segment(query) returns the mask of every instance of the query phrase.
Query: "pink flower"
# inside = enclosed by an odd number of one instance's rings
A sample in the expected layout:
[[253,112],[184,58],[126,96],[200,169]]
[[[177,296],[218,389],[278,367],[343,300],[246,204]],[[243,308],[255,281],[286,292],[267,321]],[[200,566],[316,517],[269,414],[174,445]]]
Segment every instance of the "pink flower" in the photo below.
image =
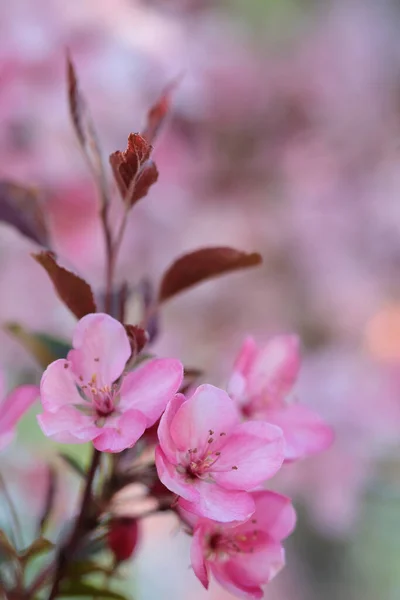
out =
[[251,494],[256,508],[252,518],[244,523],[232,526],[204,519],[200,519],[195,526],[191,550],[191,564],[196,575],[205,588],[208,589],[210,573],[229,592],[243,598],[251,598],[258,599],[263,597],[262,585],[269,583],[285,564],[285,555],[281,542],[293,531],[296,520],[295,512],[289,498],[270,491],[258,491]]
[[156,450],[156,464],[159,478],[166,487],[180,496],[179,506],[198,515],[223,522],[244,520],[251,516],[255,509],[253,497],[248,493],[278,471],[283,461],[283,450],[284,444],[281,430],[273,425],[259,421],[240,422],[240,415],[233,401],[225,392],[211,385],[201,385],[188,400],[181,393],[171,401],[161,419],[158,433],[160,444]]
[[15,432],[15,428],[18,422],[39,396],[39,388],[34,385],[23,385],[16,388],[3,399],[0,403],[0,451],[8,445],[13,439]]
[[272,338],[263,348],[258,348],[253,338],[249,337],[245,341],[235,363],[233,374],[228,385],[228,393],[240,404],[244,416],[265,420],[282,428],[285,440],[285,461],[292,461],[317,453],[328,448],[333,440],[333,431],[316,413],[307,407],[296,402],[287,403],[287,398],[295,383],[299,372],[300,365],[299,342],[297,336],[279,336]]
[[166,405],[178,390],[183,376],[183,368],[180,362],[174,359],[153,359],[128,374],[123,373],[127,361],[131,353],[129,341],[123,325],[108,315],[99,313],[85,316],[78,322],[73,337],[73,348],[66,359],[57,360],[49,365],[42,377],[41,384],[41,396],[44,412],[37,417],[44,433],[59,442],[70,443],[80,443],[92,441],[96,449],[107,452],[119,452],[134,445],[146,428],[151,426],[160,416]]

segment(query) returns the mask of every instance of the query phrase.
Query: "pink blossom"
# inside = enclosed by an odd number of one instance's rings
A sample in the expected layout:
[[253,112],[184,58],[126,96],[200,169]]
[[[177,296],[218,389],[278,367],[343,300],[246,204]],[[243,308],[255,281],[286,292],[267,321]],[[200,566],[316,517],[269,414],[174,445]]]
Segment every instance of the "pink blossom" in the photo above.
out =
[[8,445],[13,439],[15,432],[15,428],[18,422],[25,413],[32,405],[39,396],[39,388],[34,385],[21,385],[8,394],[0,403],[0,451]]
[[251,494],[256,508],[252,518],[244,523],[233,525],[223,524],[206,519],[199,519],[195,525],[191,551],[191,564],[196,575],[205,588],[208,589],[210,573],[229,592],[243,598],[263,598],[262,585],[269,583],[285,564],[285,554],[281,543],[294,529],[296,518],[295,512],[289,498],[270,491],[258,491]]
[[285,461],[292,461],[317,453],[328,448],[334,439],[332,429],[311,409],[297,402],[287,402],[288,395],[290,394],[298,376],[300,365],[299,342],[297,337],[288,335],[272,338],[263,348],[258,348],[253,338],[249,337],[245,341],[235,363],[234,370],[228,386],[229,394],[240,404],[244,416],[265,420],[282,428],[285,440]]
[[183,368],[180,362],[174,359],[153,359],[128,374],[123,372],[131,352],[129,341],[123,325],[108,315],[99,313],[85,316],[77,324],[73,337],[73,348],[65,359],[56,360],[46,369],[41,381],[41,398],[44,410],[38,419],[43,432],[57,441],[67,443],[80,443],[92,441],[96,449],[107,452],[119,452],[134,445],[146,428],[151,426],[160,416],[166,405],[178,390],[183,376]]
[[239,413],[233,401],[224,391],[210,385],[201,385],[188,400],[180,393],[171,401],[161,419],[158,433],[160,444],[156,450],[156,464],[159,477],[166,487],[180,496],[179,505],[185,509],[198,515],[223,522],[240,521],[249,518],[254,511],[254,500],[249,492],[275,474],[282,465],[284,444],[281,430],[275,426],[259,421],[241,422]]

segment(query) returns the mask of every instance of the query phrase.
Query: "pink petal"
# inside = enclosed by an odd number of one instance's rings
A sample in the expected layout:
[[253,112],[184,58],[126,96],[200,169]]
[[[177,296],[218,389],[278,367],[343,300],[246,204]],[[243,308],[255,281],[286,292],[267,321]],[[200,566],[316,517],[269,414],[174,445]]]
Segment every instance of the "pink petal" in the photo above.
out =
[[248,336],[245,340],[241,348],[234,364],[234,372],[240,372],[242,375],[247,376],[254,360],[257,354],[257,345],[253,337]]
[[257,395],[263,393],[267,394],[272,399],[279,398],[283,399],[291,390],[297,378],[300,367],[299,342],[297,336],[278,336],[270,340],[258,353],[249,372],[248,379],[249,383],[248,392],[250,396]]
[[45,411],[36,417],[44,434],[58,442],[65,443],[83,443],[93,440],[99,433],[99,429],[94,423],[94,418],[90,416],[85,415],[69,405],[61,408],[56,412]]
[[199,456],[206,449],[208,441],[212,436],[215,440],[213,446],[214,451],[225,440],[221,433],[229,434],[239,420],[238,412],[231,398],[222,390],[211,385],[200,385],[195,392],[178,410],[171,424],[170,432],[173,440],[179,450],[184,452],[197,447]]
[[210,562],[210,571],[217,582],[226,590],[236,597],[252,600],[260,600],[264,595],[262,588],[258,585],[247,585],[237,578],[230,565],[230,561],[226,563]]
[[314,411],[303,405],[297,403],[295,404],[289,404],[279,409],[267,409],[262,415],[267,421],[276,425],[282,429],[285,440],[285,461],[291,461],[315,454],[329,448],[333,441],[334,437],[333,430]]
[[32,385],[22,385],[13,390],[0,404],[0,435],[7,433],[14,428],[20,419],[25,413],[39,397],[39,390],[38,386]]
[[161,418],[158,430],[158,436],[161,447],[166,457],[172,464],[178,464],[176,448],[171,436],[170,431],[172,421],[179,409],[185,401],[185,397],[181,394],[177,394],[168,404],[164,413]]
[[93,444],[96,449],[103,452],[117,453],[133,446],[143,434],[146,428],[146,418],[142,413],[136,410],[129,410],[116,419],[107,419],[103,429],[97,429],[102,432],[93,440]]
[[183,509],[203,517],[217,521],[221,523],[246,520],[253,514],[255,507],[251,494],[246,492],[226,490],[215,484],[198,480],[197,487],[199,496],[197,501],[187,501],[181,498],[178,503]]
[[262,548],[251,552],[242,553],[224,563],[215,563],[211,565],[212,572],[218,581],[222,580],[232,586],[231,591],[235,588],[248,595],[244,597],[258,598],[263,596],[259,595],[260,586],[269,583],[279,572],[283,567],[285,563],[285,555],[282,546],[278,543],[271,541]]
[[281,430],[273,425],[260,421],[248,421],[237,426],[221,449],[219,458],[212,467],[213,477],[217,483],[229,489],[251,490],[273,476],[282,465],[284,457],[284,441]]
[[95,376],[97,387],[111,384],[119,378],[124,369],[131,352],[130,344],[123,325],[106,313],[88,314],[78,322],[73,335],[73,345],[74,349],[69,352],[68,358],[77,377],[81,377],[86,384]]
[[200,581],[205,588],[208,589],[209,583],[209,579],[207,571],[206,564],[204,558],[203,546],[204,534],[204,530],[200,525],[195,531],[192,540],[190,555],[191,561],[191,565],[196,576]]
[[128,374],[124,379],[121,387],[120,394],[121,398],[120,403],[121,409],[132,408],[139,410],[147,417],[147,427],[153,425],[161,415],[167,404],[176,393],[180,387],[183,377],[183,366],[178,360],[172,359],[153,359],[134,371]]
[[59,359],[50,364],[44,372],[40,384],[40,397],[45,411],[53,412],[58,411],[61,407],[71,405],[79,405],[84,403],[77,389],[75,381],[75,377],[71,369],[71,364],[66,359]]
[[174,465],[169,462],[163,452],[160,446],[157,446],[155,453],[155,460],[158,476],[162,483],[171,491],[185,498],[190,501],[198,501],[199,497],[198,491],[193,483],[187,483],[182,475],[178,473]]
[[270,538],[276,541],[280,541],[286,538],[293,532],[296,522],[296,514],[292,504],[290,498],[274,492],[261,490],[252,493],[256,509],[252,517],[248,522],[238,526],[235,530],[238,532],[243,531],[243,533],[257,529],[267,533]]

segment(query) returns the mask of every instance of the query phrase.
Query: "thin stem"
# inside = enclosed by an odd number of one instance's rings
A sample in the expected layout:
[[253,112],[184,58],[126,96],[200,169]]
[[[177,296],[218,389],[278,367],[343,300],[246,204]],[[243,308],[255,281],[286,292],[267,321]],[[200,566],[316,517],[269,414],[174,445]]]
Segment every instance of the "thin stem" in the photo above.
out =
[[107,314],[111,312],[114,271],[115,261],[114,256],[112,235],[108,220],[109,208],[109,203],[103,205],[101,212],[101,218],[105,240],[106,252],[106,284],[104,305],[104,309]]
[[56,570],[54,581],[49,595],[48,600],[54,600],[58,594],[60,584],[65,573],[66,568],[71,557],[82,538],[86,532],[85,522],[90,504],[92,492],[92,486],[96,472],[101,460],[101,453],[95,449],[93,455],[87,478],[85,487],[82,498],[80,511],[73,530],[68,542],[65,547],[61,549]]
[[17,546],[22,550],[23,540],[22,527],[16,510],[11,496],[8,491],[5,481],[3,477],[0,472],[0,487],[7,504],[14,528],[13,534],[14,540]]

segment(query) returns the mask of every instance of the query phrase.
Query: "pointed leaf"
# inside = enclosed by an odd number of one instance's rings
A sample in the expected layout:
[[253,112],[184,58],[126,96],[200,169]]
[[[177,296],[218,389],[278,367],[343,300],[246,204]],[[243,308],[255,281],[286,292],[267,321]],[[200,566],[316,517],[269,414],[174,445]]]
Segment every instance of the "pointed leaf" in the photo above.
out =
[[74,578],[97,573],[102,573],[108,576],[115,576],[115,572],[114,568],[103,565],[89,560],[84,561],[76,562],[71,562],[67,570],[67,573],[72,575]]
[[56,261],[54,253],[47,251],[32,255],[35,260],[46,270],[52,281],[56,291],[59,297],[75,316],[79,319],[87,314],[96,312],[97,309],[95,304],[92,290],[87,282],[70,271],[60,266]]
[[26,330],[16,323],[6,323],[4,329],[16,339],[36,360],[40,367],[44,369],[52,362],[61,357],[54,353],[53,352],[51,346],[43,339],[42,339],[40,334],[33,333]]
[[79,88],[76,72],[71,58],[67,54],[67,74],[68,96],[71,117],[77,137],[86,158],[95,178],[100,191],[103,207],[108,203],[108,193],[105,172],[99,144],[94,125],[89,113],[85,100]]
[[60,358],[65,358],[70,350],[70,345],[62,340],[59,340],[46,334],[27,331],[23,327],[16,323],[6,323],[3,328],[16,339],[36,360],[39,365],[44,369],[52,362]]
[[68,580],[61,583],[61,588],[57,597],[63,598],[68,597],[88,597],[99,600],[107,599],[118,600],[127,600],[127,597],[113,591],[99,588],[94,585],[82,581]]
[[0,530],[0,555],[11,558],[17,558],[17,552],[9,540],[6,534],[3,530]]
[[28,548],[19,555],[21,561],[25,564],[30,560],[38,556],[49,552],[55,548],[54,544],[45,538],[41,537],[33,542]]
[[31,188],[25,187],[10,181],[0,181],[0,221],[7,223],[15,228],[24,236],[41,245],[48,246],[48,234],[44,217],[37,192]]
[[148,110],[146,127],[142,135],[149,143],[153,143],[159,132],[165,120],[170,109],[172,92],[173,92],[179,80],[175,80],[168,85],[154,105]]
[[84,468],[77,460],[77,459],[70,455],[60,452],[59,457],[77,474],[84,479],[86,479],[87,474]]
[[227,247],[211,247],[194,251],[179,258],[168,268],[163,277],[158,296],[159,302],[163,302],[181,292],[204,281],[224,274],[230,272],[259,265],[263,261],[259,253],[248,253],[240,251]]
[[124,326],[129,339],[132,351],[131,359],[136,357],[143,349],[149,340],[149,336],[147,332],[142,328],[138,326],[129,324]]
[[39,521],[39,532],[42,536],[45,530],[52,513],[54,506],[55,497],[57,489],[57,474],[54,468],[50,464],[47,469],[48,474],[47,487],[42,510]]
[[110,162],[117,185],[126,205],[130,207],[147,194],[151,185],[157,181],[158,175],[158,169],[150,158],[152,147],[144,137],[137,133],[131,133],[128,138],[128,142],[127,149],[123,152],[117,151],[110,155]]

